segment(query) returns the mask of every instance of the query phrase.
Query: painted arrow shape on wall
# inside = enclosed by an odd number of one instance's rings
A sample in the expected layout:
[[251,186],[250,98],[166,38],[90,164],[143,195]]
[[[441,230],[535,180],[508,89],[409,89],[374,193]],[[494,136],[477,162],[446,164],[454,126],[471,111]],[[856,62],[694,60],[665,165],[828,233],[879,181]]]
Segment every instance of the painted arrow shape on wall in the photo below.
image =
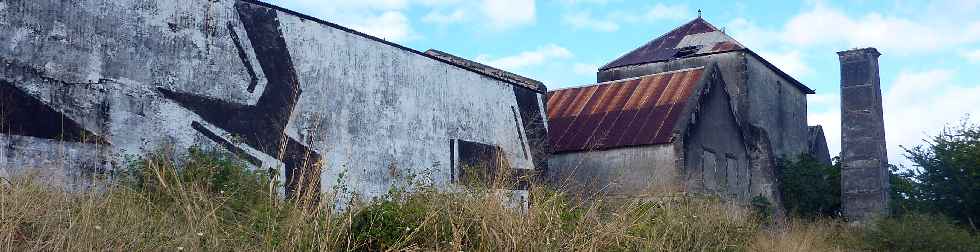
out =
[[[278,159],[284,163],[286,179],[286,193],[288,197],[303,195],[316,196],[320,186],[319,181],[321,156],[316,152],[302,143],[285,134],[286,126],[301,94],[299,80],[281,30],[276,10],[237,1],[235,7],[243,24],[260,66],[267,79],[266,87],[254,105],[236,104],[194,94],[182,93],[159,88],[163,96],[196,113],[206,121],[238,137],[251,147]],[[220,143],[214,136],[214,132],[201,132]],[[199,131],[208,131],[203,127],[193,127]],[[240,150],[230,149],[234,152],[242,154]],[[226,143],[225,148],[231,148]]]

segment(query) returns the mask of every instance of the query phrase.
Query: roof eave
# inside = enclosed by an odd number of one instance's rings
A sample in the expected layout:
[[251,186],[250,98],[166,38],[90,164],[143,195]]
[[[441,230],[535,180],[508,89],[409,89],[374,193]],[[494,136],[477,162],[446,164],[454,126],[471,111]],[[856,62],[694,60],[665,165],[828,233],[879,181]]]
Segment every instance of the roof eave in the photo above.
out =
[[786,73],[750,49],[747,48],[739,49],[739,50],[743,50],[747,52],[761,61],[765,65],[772,70],[774,70],[777,74],[786,79],[793,84],[801,91],[805,94],[815,94],[815,90],[811,89],[790,75]]
[[776,72],[777,74],[786,79],[801,91],[806,94],[815,94],[815,90],[811,89],[777,67],[750,49],[746,48],[739,49],[735,49],[726,51],[722,51],[700,54],[691,55],[686,57],[655,61],[644,62],[640,63],[619,66],[611,67],[604,67],[599,69],[600,72],[618,68],[641,65],[664,62],[668,62],[674,60],[705,56],[740,51],[744,51],[758,59],[765,65]]
[[[414,54],[418,55],[462,69],[471,72],[517,86],[531,89],[538,92],[544,93],[544,91],[537,89],[533,89],[515,81],[484,73],[475,69],[455,63],[451,61],[439,58],[405,46],[370,35],[341,25],[327,21],[308,15],[273,4],[265,2],[262,0],[240,0],[243,2],[258,5],[295,16],[301,19],[312,21],[324,25],[371,40]],[[546,87],[542,84],[541,86],[546,92]]]

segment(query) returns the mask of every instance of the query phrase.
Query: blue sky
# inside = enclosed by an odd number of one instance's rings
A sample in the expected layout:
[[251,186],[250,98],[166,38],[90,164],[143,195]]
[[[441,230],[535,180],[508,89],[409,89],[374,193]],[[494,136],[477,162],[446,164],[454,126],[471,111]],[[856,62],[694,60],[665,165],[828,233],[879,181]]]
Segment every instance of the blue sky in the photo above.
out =
[[835,52],[857,47],[877,47],[884,55],[880,58],[889,156],[893,163],[907,164],[899,147],[920,144],[922,139],[937,132],[944,125],[957,122],[969,114],[980,118],[980,1],[792,1],[709,1],[712,2],[601,0],[272,0],[271,3],[342,25],[423,51],[432,48],[472,59],[542,81],[551,89],[595,82],[595,72],[598,67],[696,17],[698,8],[703,11],[703,17],[805,84],[818,92],[808,97],[810,125],[821,124],[827,131],[832,153],[839,153],[839,66]]

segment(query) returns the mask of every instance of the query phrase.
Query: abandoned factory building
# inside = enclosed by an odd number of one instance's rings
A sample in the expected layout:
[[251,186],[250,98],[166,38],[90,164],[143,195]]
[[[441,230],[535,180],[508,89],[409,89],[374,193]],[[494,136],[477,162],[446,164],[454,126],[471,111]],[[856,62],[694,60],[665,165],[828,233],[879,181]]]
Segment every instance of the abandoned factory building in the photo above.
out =
[[447,188],[467,175],[459,169],[489,156],[527,174],[547,163],[543,147],[545,130],[544,103],[545,85],[530,79],[479,66],[438,51],[423,53],[334,24],[260,2],[249,0],[152,0],[130,1],[98,0],[0,0],[0,110],[0,176],[10,176],[34,169],[70,184],[87,172],[98,172],[124,166],[128,156],[141,156],[167,145],[178,152],[197,145],[235,153],[257,169],[271,169],[286,185],[282,193],[309,192],[339,188],[369,198],[387,193],[391,187],[412,178]]
[[[822,128],[807,126],[806,96],[815,92],[699,17],[598,68],[596,84],[548,91],[543,83],[435,50],[424,53],[312,17],[253,0],[152,0],[130,1],[96,0],[13,0],[0,2],[0,77],[0,178],[37,170],[71,185],[88,173],[109,171],[126,165],[128,157],[141,156],[167,145],[179,153],[197,145],[224,151],[246,160],[253,168],[273,171],[285,195],[343,188],[345,195],[379,196],[403,182],[428,182],[448,189],[472,177],[497,174],[502,168],[520,174],[540,174],[551,182],[585,191],[600,190],[611,196],[633,197],[662,190],[711,193],[743,203],[760,194],[777,202],[775,160],[809,154],[824,162],[831,162]],[[519,181],[507,188],[526,196],[528,181]],[[474,173],[467,168],[493,163]]]
[[757,194],[778,201],[775,185],[775,162],[777,158],[795,158],[805,153],[827,154],[826,144],[820,128],[808,128],[806,114],[806,96],[815,92],[703,19],[699,17],[602,66],[597,73],[598,84],[550,91],[548,100],[549,138],[554,153],[549,162],[548,179],[563,186],[578,187],[588,190],[600,190],[612,196],[641,196],[647,192],[670,190],[711,193],[744,203]]

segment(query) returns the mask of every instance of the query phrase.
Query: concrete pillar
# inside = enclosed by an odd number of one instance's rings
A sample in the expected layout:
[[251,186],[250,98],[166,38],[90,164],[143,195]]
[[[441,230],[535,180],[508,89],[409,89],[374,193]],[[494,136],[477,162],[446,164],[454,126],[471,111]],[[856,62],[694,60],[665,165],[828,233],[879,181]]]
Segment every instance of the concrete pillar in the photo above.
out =
[[862,223],[878,215],[887,214],[890,188],[885,138],[878,60],[880,54],[874,47],[838,52],[841,65],[841,96],[842,134],[841,173],[843,214],[851,222]]

